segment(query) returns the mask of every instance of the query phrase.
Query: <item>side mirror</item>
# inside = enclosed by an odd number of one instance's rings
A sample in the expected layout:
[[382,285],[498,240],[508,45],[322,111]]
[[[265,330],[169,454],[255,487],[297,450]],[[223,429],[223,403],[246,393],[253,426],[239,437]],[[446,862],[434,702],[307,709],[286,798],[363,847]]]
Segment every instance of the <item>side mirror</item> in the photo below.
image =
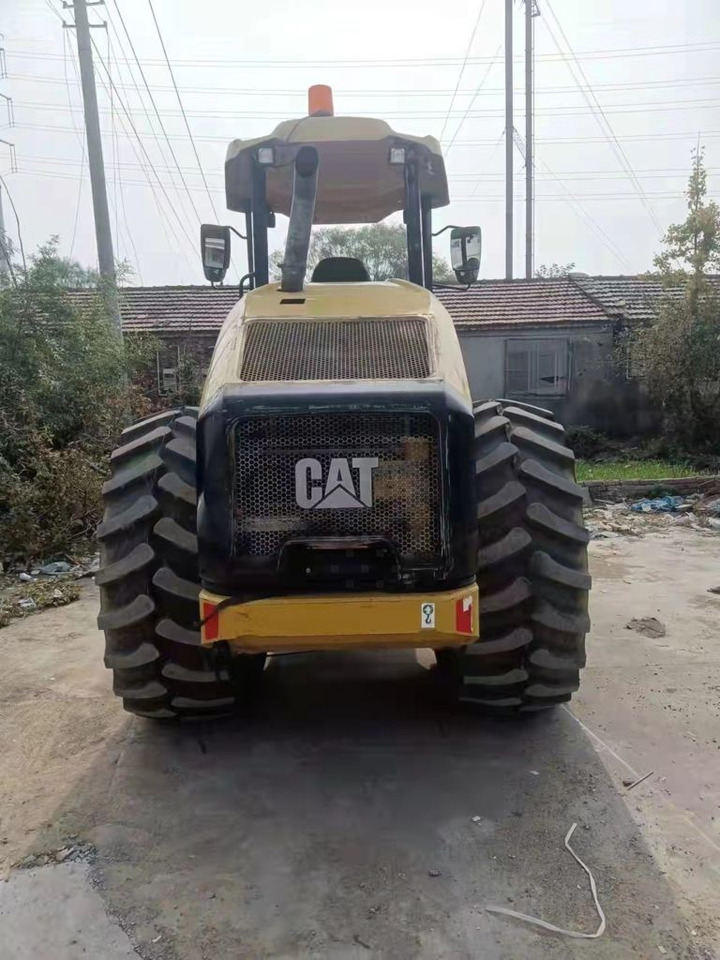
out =
[[201,224],[201,250],[202,262],[205,278],[212,283],[218,283],[223,281],[230,264],[231,240],[229,227],[210,224]]
[[482,232],[479,226],[471,227],[453,227],[451,234],[451,265],[459,283],[470,284],[477,280],[480,266],[482,249]]

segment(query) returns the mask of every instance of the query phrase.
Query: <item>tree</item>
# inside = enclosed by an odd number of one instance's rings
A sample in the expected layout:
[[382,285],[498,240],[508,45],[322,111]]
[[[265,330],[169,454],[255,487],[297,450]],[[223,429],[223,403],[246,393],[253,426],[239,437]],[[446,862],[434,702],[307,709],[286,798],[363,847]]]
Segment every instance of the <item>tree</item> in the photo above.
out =
[[[105,471],[104,462],[128,418],[146,412],[140,391],[130,385],[147,362],[142,343],[122,343],[114,334],[94,272],[57,255],[57,243],[52,239],[29,258],[27,274],[19,264],[14,264],[14,284],[0,289],[0,540],[3,556],[29,557],[67,550],[74,539],[92,533],[99,517],[99,494]],[[81,310],[75,307],[65,291],[78,285],[99,291]]]
[[688,450],[720,453],[720,284],[710,275],[720,267],[720,207],[707,199],[707,181],[702,149],[693,152],[693,164],[686,193],[688,214],[683,222],[669,227],[663,239],[663,249],[654,259],[655,268],[664,288],[655,322],[636,333],[634,346],[641,360],[649,390],[662,406],[669,430],[680,445]]
[[549,265],[541,265],[537,267],[534,274],[536,278],[554,278],[565,277],[575,270],[576,265],[573,261],[564,265],[553,263]]
[[[355,257],[364,263],[372,280],[384,280],[394,278],[407,278],[407,253],[405,228],[399,224],[388,224],[383,222],[357,228],[327,227],[318,229],[312,233],[308,261],[308,274],[324,258],[338,256]],[[450,282],[454,277],[447,262],[439,256],[433,256],[433,279],[437,282]],[[271,271],[273,279],[280,280],[283,251],[276,251],[271,257]]]

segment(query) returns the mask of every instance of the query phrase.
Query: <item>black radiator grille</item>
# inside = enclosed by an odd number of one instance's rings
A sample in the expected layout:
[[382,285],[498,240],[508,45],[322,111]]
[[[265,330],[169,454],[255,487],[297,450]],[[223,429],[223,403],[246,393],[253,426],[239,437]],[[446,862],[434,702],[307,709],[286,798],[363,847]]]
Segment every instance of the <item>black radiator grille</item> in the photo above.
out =
[[378,414],[351,413],[254,417],[239,421],[235,428],[234,522],[236,553],[245,556],[262,557],[275,556],[286,541],[339,537],[381,537],[389,541],[406,565],[433,565],[441,551],[441,488],[437,423],[431,415],[394,413]]
[[423,379],[430,375],[427,322],[421,317],[343,320],[252,320],[246,328],[239,379],[252,382],[279,381],[373,379]]

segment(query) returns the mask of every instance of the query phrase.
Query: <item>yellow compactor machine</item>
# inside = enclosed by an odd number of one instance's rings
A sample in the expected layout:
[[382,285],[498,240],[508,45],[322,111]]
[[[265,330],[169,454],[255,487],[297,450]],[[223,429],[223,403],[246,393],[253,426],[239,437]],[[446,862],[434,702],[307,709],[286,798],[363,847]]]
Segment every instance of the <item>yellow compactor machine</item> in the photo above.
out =
[[[309,117],[281,123],[268,137],[230,143],[225,167],[228,208],[245,214],[249,273],[218,337],[200,406],[163,412],[127,427],[111,459],[111,477],[104,487],[105,515],[98,532],[101,552],[99,624],[106,636],[105,659],[126,709],[144,717],[167,719],[229,712],[254,695],[268,654],[381,647],[433,648],[445,687],[456,698],[496,713],[539,710],[570,699],[583,665],[589,581],[582,499],[563,428],[547,410],[505,399],[472,399],[453,321],[432,290],[432,211],[449,203],[445,166],[437,140],[397,134],[382,120],[333,116],[329,89],[313,87]],[[372,282],[362,262],[347,257],[323,260],[306,276],[312,224],[376,222],[402,211],[407,235],[407,279]],[[473,284],[480,266],[480,229],[454,227],[451,234],[451,259],[460,285]],[[206,278],[222,282],[230,260],[230,228],[205,224],[200,237]],[[290,217],[280,283],[269,283],[268,232],[278,213]]]

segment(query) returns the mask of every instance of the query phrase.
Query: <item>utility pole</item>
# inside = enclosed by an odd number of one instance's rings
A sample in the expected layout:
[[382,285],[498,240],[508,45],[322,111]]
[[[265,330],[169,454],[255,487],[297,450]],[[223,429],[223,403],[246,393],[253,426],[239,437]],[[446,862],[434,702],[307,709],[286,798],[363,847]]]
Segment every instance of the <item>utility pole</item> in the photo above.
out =
[[533,75],[533,34],[534,0],[525,0],[525,277],[530,280],[533,275],[533,225],[534,183],[534,127],[533,106],[534,102]]
[[[117,295],[114,259],[99,120],[92,49],[87,7],[101,5],[105,0],[72,0],[72,7],[74,12],[86,131],[88,162],[90,174],[99,269],[100,274],[105,286],[113,321],[118,335],[122,337],[121,321]],[[66,9],[71,4],[65,3]]]
[[511,280],[513,276],[513,134],[514,127],[513,120],[513,0],[505,0],[505,143],[506,153],[505,216],[505,274],[507,280]]
[[4,218],[2,186],[0,184],[0,280],[6,282],[9,277],[9,249],[6,243],[6,238]]

